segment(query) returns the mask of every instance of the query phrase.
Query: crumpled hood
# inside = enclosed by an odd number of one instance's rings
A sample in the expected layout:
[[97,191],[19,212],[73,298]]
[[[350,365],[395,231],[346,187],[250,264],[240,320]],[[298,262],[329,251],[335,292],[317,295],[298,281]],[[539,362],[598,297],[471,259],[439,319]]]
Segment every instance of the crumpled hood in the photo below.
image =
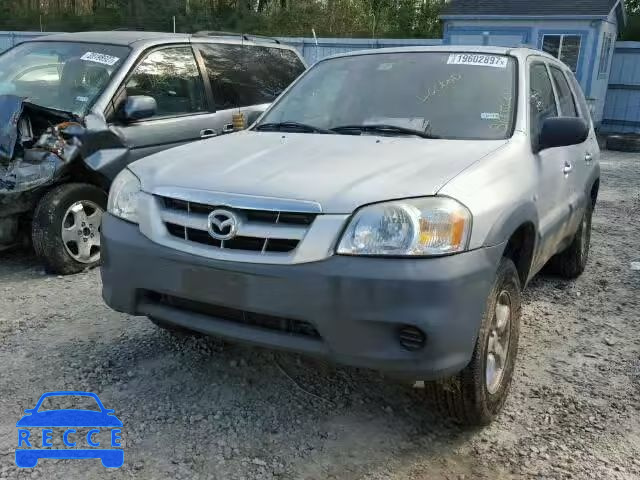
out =
[[504,145],[507,141],[434,140],[408,137],[363,136],[253,132],[245,131],[168,150],[133,163],[130,168],[141,180],[143,191],[150,193],[159,188],[172,187],[318,202],[325,213],[351,213],[361,205],[386,200],[435,194],[446,183],[473,163]]
[[23,98],[12,95],[0,95],[0,161],[12,159],[17,141],[18,137],[18,123],[23,111]]

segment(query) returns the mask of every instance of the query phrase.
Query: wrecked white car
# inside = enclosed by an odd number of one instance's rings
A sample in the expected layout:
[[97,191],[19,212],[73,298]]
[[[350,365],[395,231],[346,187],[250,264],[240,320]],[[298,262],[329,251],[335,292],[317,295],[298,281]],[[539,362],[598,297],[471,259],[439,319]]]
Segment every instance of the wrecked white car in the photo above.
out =
[[49,271],[66,274],[78,272],[99,263],[101,219],[107,203],[107,192],[113,179],[128,164],[135,160],[181,144],[232,132],[239,127],[233,113],[241,113],[240,123],[252,122],[306,67],[296,50],[271,39],[212,33],[187,35],[146,32],[90,32],[49,36],[21,44],[0,55],[0,250],[32,242],[37,255],[43,259]]

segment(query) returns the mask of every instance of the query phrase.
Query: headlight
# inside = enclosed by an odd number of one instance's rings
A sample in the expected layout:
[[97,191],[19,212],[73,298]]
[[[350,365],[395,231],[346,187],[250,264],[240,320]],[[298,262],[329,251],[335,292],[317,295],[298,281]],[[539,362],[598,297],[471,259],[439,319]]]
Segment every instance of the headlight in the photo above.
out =
[[16,193],[31,190],[49,182],[52,180],[57,170],[62,164],[61,160],[56,156],[52,154],[47,154],[32,161],[21,159],[17,160],[4,171],[0,168],[0,189],[4,189]]
[[141,190],[141,185],[139,180],[129,169],[124,169],[115,179],[111,187],[108,200],[108,212],[120,218],[134,223],[138,223],[138,217],[137,212],[139,194]]
[[472,216],[468,209],[453,199],[445,197],[428,197],[426,198],[401,200],[371,205],[358,210],[345,231],[337,250],[337,254],[354,255],[430,256],[450,254],[463,251],[467,248],[471,230]]

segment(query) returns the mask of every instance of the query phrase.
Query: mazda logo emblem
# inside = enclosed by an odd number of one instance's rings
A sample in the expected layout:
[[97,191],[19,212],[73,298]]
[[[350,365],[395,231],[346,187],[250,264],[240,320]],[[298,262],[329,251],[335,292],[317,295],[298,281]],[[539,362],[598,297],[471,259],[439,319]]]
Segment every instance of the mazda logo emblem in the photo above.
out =
[[211,237],[217,240],[223,241],[232,239],[236,236],[239,222],[237,217],[233,212],[222,209],[218,209],[211,212],[208,217],[208,231]]

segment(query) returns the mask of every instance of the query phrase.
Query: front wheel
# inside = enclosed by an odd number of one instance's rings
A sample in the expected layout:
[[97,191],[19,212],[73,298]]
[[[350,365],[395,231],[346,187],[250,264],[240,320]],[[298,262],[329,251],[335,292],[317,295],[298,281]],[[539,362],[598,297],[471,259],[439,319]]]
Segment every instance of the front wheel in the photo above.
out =
[[60,185],[48,192],[40,201],[35,211],[32,227],[32,236],[34,248],[38,257],[42,259],[50,272],[60,274],[73,274],[98,265],[100,260],[100,237],[102,217],[106,209],[107,196],[104,191],[92,185],[76,183]]
[[491,422],[501,411],[508,394],[513,374],[517,353],[521,312],[521,290],[519,276],[514,264],[509,258],[502,258],[497,272],[495,281],[489,296],[471,361],[466,368],[454,377],[426,384],[426,390],[429,398],[436,408],[459,423],[470,425],[485,425]]

